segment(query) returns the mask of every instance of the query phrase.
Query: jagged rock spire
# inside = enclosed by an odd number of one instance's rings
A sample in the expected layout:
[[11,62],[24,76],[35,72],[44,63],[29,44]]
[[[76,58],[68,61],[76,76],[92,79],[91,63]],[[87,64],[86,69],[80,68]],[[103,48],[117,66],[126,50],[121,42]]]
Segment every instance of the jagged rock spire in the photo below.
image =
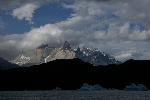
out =
[[63,49],[67,50],[71,50],[71,46],[69,42],[67,41],[66,40],[63,46]]

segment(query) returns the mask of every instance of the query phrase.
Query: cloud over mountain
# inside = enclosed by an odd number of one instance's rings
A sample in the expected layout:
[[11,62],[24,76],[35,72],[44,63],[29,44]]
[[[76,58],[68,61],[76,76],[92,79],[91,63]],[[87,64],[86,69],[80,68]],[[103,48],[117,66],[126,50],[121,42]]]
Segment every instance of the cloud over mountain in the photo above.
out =
[[[149,47],[150,31],[149,26],[150,19],[149,8],[150,1],[148,0],[91,0],[74,0],[74,2],[70,4],[64,4],[66,0],[60,1],[62,0],[37,0],[36,2],[33,0],[29,0],[23,1],[19,0],[9,1],[7,0],[1,4],[9,5],[14,8],[12,15],[21,20],[24,19],[31,22],[33,17],[34,12],[43,5],[50,2],[61,2],[64,7],[68,9],[72,9],[73,11],[70,18],[66,19],[66,20],[55,23],[51,23],[43,25],[38,28],[34,28],[29,31],[22,34],[19,40],[13,39],[14,43],[17,43],[18,48],[34,48],[42,43],[47,42],[52,45],[53,44],[60,43],[65,40],[72,41],[74,44],[90,46],[99,48],[115,56],[119,59],[128,59],[132,58],[139,59],[150,59],[147,55],[149,55]],[[7,43],[9,46],[13,44]],[[2,46],[3,42],[0,43]],[[20,1],[17,3],[15,2]]]

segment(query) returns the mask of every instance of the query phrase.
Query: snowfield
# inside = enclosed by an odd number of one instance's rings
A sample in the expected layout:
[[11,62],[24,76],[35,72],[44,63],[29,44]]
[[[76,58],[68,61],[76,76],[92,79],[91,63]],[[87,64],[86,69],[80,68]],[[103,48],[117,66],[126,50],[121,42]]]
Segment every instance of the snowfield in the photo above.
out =
[[0,100],[150,100],[150,91],[137,91],[139,92],[131,91],[126,91],[110,90],[111,91],[105,90],[107,91],[17,91],[11,92],[8,91],[0,92]]

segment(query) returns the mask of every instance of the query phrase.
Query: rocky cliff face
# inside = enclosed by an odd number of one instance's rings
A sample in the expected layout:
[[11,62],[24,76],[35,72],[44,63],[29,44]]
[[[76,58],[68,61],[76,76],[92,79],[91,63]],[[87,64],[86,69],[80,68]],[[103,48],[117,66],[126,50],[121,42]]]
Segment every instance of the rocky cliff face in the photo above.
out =
[[45,58],[45,63],[50,62],[48,61],[52,61],[58,59],[71,59],[75,58],[75,52],[74,51],[61,48],[55,48],[55,49],[51,51],[49,55]]
[[72,49],[70,44],[68,43],[70,42],[65,41],[64,45],[62,46],[64,47],[58,48],[53,49],[50,53],[45,59],[45,63],[50,62],[48,61],[52,61],[58,59],[71,59],[75,58],[75,53]]

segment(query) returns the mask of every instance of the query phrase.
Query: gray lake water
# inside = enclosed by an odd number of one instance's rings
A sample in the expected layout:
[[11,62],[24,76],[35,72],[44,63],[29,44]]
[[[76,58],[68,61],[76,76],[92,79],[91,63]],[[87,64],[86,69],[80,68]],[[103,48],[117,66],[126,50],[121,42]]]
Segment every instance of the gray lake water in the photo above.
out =
[[90,91],[92,92],[84,91],[15,91],[11,92],[11,91],[0,92],[0,100],[150,100],[150,91],[140,92],[118,91],[113,90],[115,91]]

